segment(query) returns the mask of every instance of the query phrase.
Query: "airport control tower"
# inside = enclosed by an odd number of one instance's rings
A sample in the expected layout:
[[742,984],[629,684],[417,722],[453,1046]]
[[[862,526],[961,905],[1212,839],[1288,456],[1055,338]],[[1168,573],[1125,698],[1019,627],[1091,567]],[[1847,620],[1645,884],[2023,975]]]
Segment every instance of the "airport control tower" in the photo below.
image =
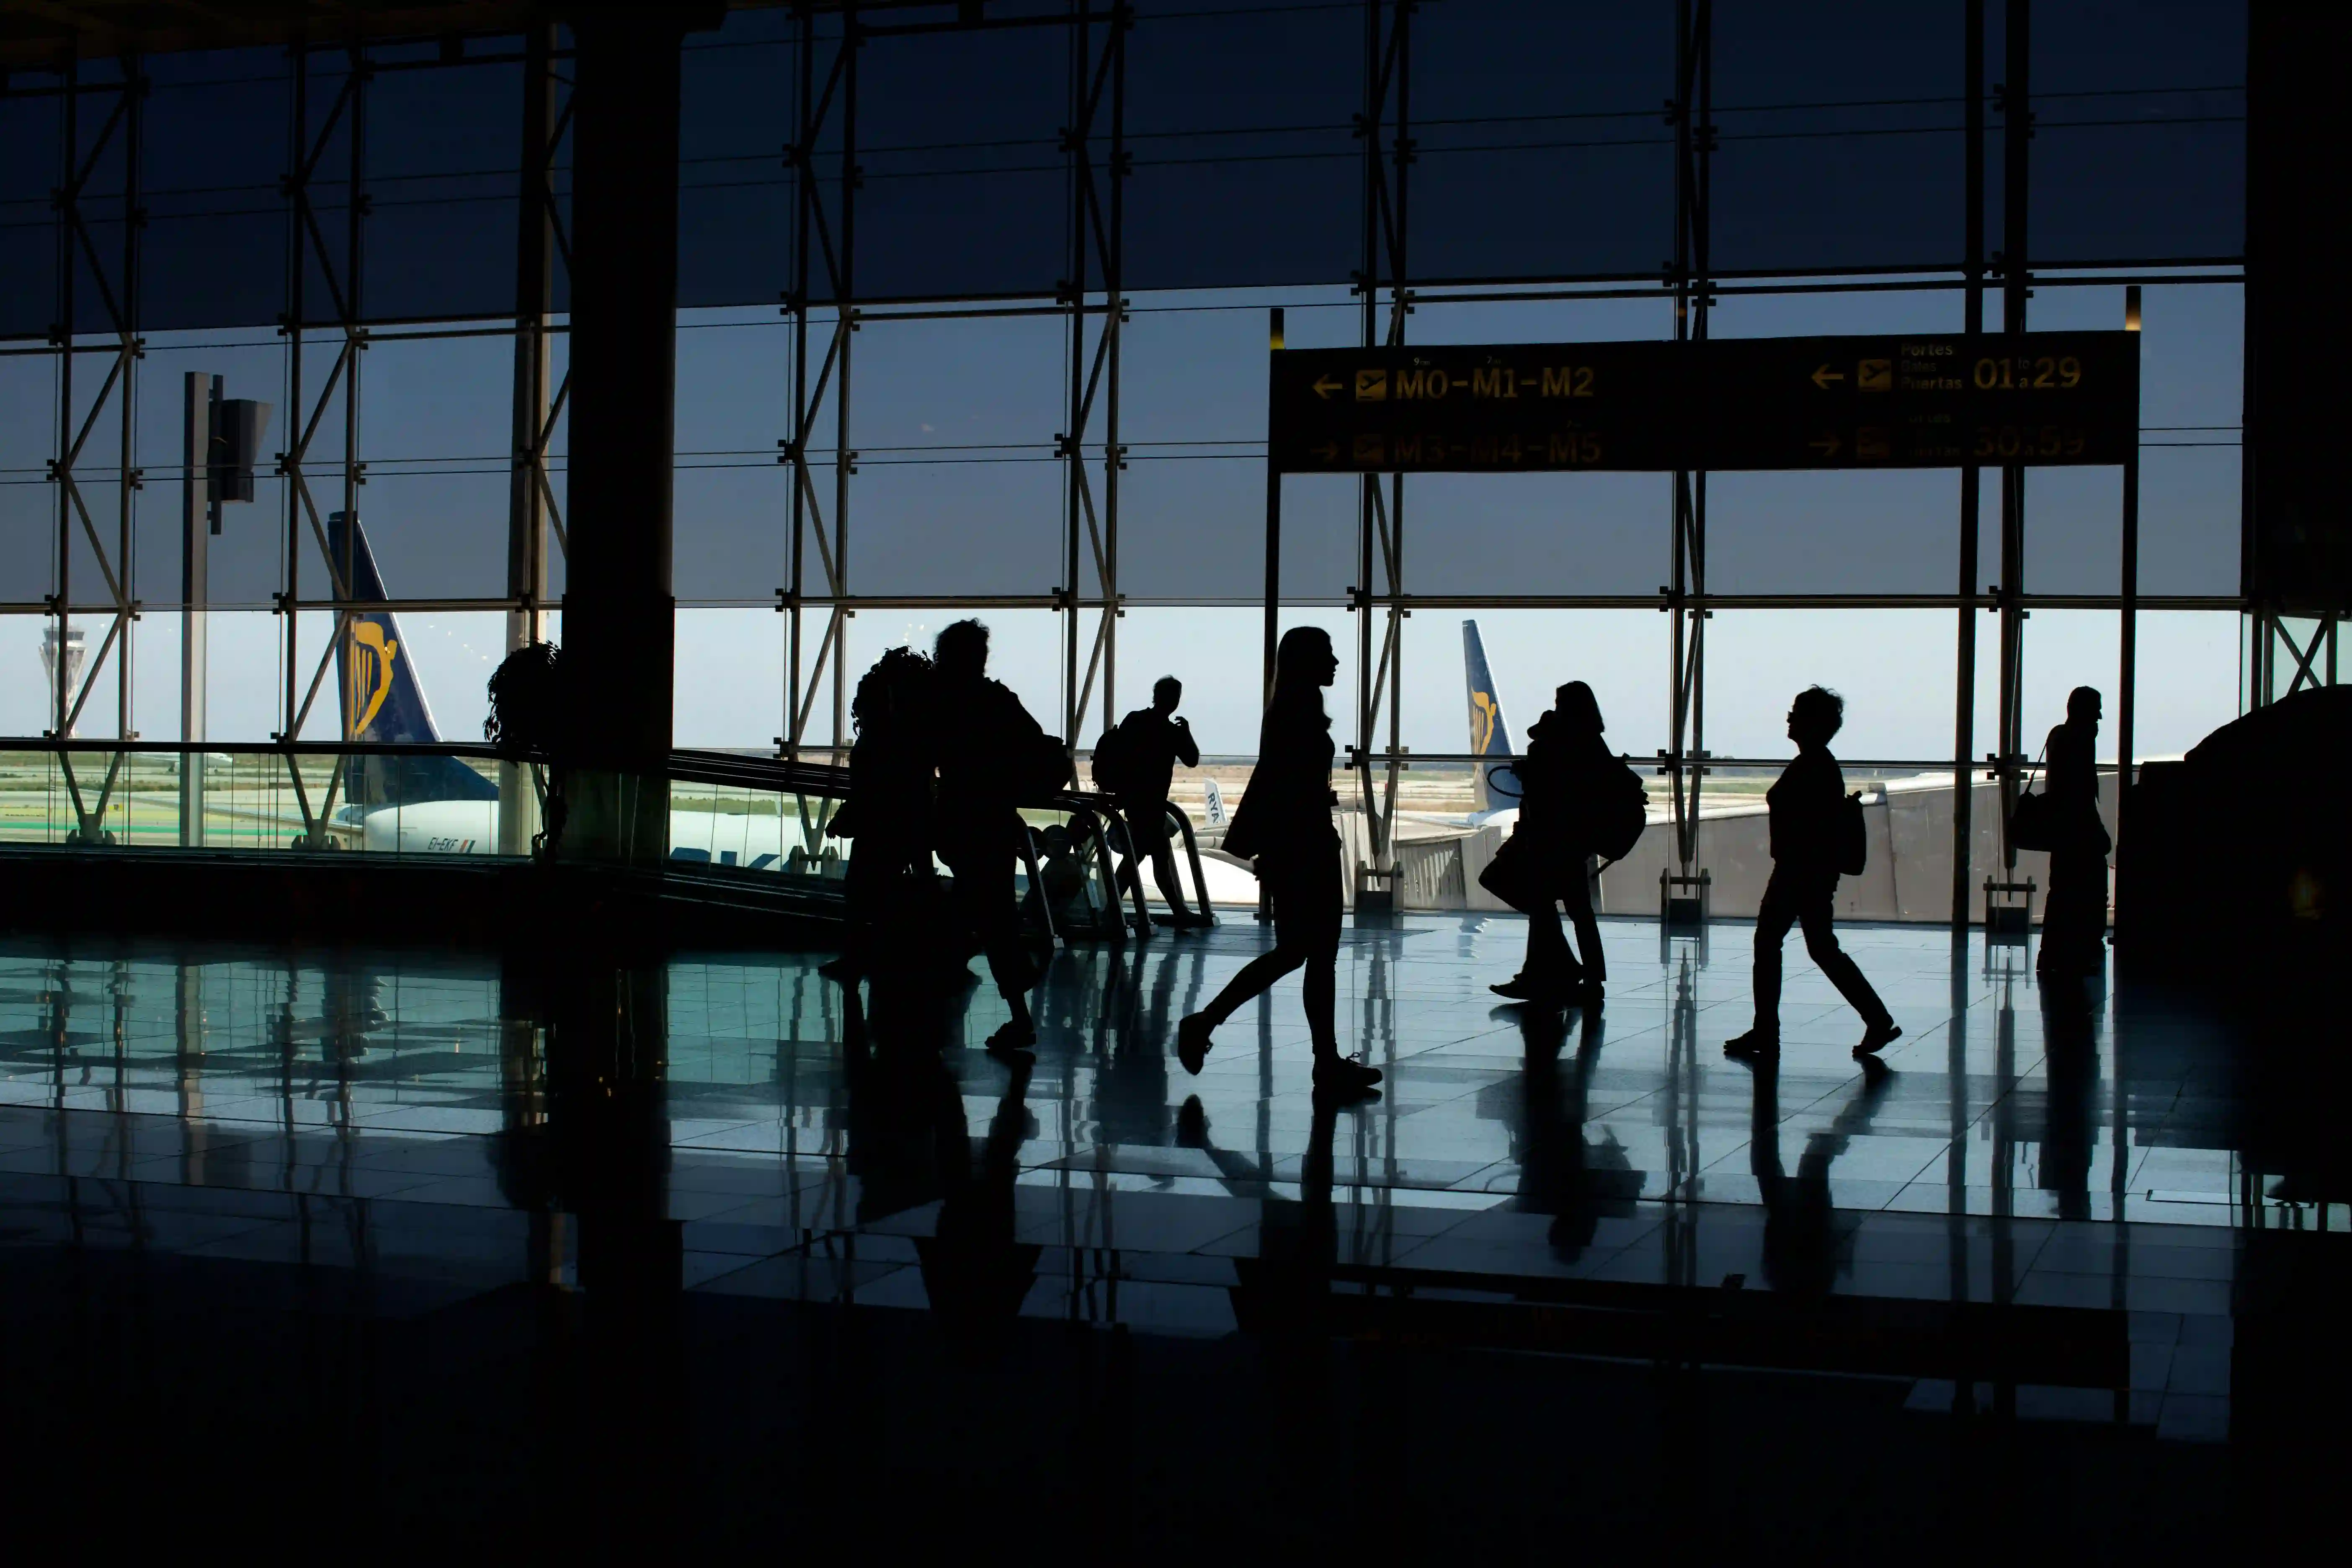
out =
[[[65,644],[66,680],[68,691],[78,685],[86,656],[86,642],[81,628],[68,626]],[[54,693],[57,689],[58,676],[58,625],[53,621],[45,626],[40,651],[45,680],[45,691]],[[74,731],[69,727],[62,738],[71,739]]]

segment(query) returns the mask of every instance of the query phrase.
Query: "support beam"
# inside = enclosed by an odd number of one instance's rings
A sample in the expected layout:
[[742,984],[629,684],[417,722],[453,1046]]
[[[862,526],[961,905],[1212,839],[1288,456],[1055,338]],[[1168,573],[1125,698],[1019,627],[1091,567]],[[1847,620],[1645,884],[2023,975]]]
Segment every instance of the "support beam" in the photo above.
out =
[[[221,377],[192,371],[184,378],[182,541],[181,740],[199,749],[207,737],[209,545],[216,508],[209,463],[216,411],[222,390]],[[181,758],[180,843],[185,847],[201,847],[205,840],[204,752],[196,748]]]
[[[560,129],[552,60],[553,27],[538,24],[526,36],[519,166],[520,177],[512,372],[513,395],[508,552],[508,595],[516,606],[507,612],[505,647],[509,653],[543,638],[549,578],[547,555],[550,485],[545,457],[551,432],[551,314],[553,298],[556,210],[550,178]],[[528,854],[539,826],[537,793],[527,763],[500,763],[498,852],[507,855]]]
[[[1974,881],[1972,805],[1973,801],[1977,645],[1977,611],[1972,600],[1979,588],[1981,485],[1979,469],[1970,465],[1960,469],[1958,592],[1964,601],[1957,613],[1953,816],[1951,927],[1955,938],[1964,937],[1970,921]],[[1967,0],[1964,10],[1965,259],[1964,328],[1973,359],[1983,327],[1985,264],[1984,53],[1984,0]]]
[[709,20],[682,7],[667,10],[585,10],[574,20],[575,76],[569,545],[565,611],[566,659],[595,713],[572,786],[564,853],[572,858],[656,866],[667,857],[667,756],[672,742],[675,607],[670,574],[681,46],[688,27]]

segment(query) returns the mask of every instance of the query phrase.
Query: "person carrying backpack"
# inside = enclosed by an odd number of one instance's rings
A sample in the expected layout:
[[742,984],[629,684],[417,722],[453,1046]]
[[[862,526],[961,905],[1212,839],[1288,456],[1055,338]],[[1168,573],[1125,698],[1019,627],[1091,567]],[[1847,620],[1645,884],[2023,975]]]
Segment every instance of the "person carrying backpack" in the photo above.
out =
[[[1529,919],[1527,955],[1520,973],[1490,989],[1512,1000],[1548,1002],[1573,1000],[1591,1009],[1601,1005],[1607,967],[1591,900],[1586,860],[1596,852],[1620,858],[1641,830],[1641,780],[1605,745],[1603,718],[1589,684],[1574,680],[1557,689],[1554,707],[1532,726],[1527,754],[1513,765],[1523,792],[1519,818],[1499,862],[1504,873],[1483,883]],[[1559,914],[1563,901],[1577,932],[1577,952],[1571,952]],[[1633,815],[1631,837],[1610,817],[1622,815],[1629,799]]]
[[1187,910],[1171,843],[1167,810],[1174,766],[1198,767],[1201,754],[1186,721],[1175,713],[1183,690],[1178,679],[1166,675],[1154,684],[1152,706],[1129,712],[1096,749],[1095,782],[1110,794],[1129,831],[1133,851],[1118,870],[1119,888],[1134,886],[1141,861],[1148,859],[1161,894],[1169,905],[1171,923],[1181,928],[1209,924],[1205,908],[1196,915]]
[[1783,942],[1792,925],[1801,925],[1809,954],[1865,1022],[1864,1035],[1852,1053],[1858,1058],[1872,1057],[1902,1034],[1876,993],[1837,942],[1832,928],[1833,900],[1839,876],[1858,871],[1859,802],[1846,795],[1842,772],[1827,746],[1843,724],[1843,698],[1816,685],[1796,695],[1788,716],[1788,732],[1800,752],[1768,793],[1769,843],[1775,865],[1759,907],[1755,939],[1753,979],[1756,1020],[1749,1030],[1726,1043],[1726,1055],[1750,1059],[1774,1059],[1780,1049],[1779,1000],[1781,984]]
[[856,734],[849,760],[850,798],[827,826],[826,835],[854,840],[845,879],[847,916],[842,953],[819,972],[855,989],[860,977],[873,974],[886,957],[887,940],[912,877],[929,878],[931,869],[933,759],[929,753],[932,661],[912,647],[889,648],[859,680],[851,706]]
[[1057,749],[1010,689],[986,676],[990,633],[983,623],[969,618],[944,626],[934,641],[933,716],[939,782],[936,818],[939,852],[952,876],[955,905],[982,945],[992,975],[1012,1015],[987,1040],[990,1052],[1013,1056],[1034,1049],[1037,1035],[1026,995],[1035,978],[1022,942],[1012,878],[1022,827],[1017,810],[1025,789],[1041,777],[1041,760]]

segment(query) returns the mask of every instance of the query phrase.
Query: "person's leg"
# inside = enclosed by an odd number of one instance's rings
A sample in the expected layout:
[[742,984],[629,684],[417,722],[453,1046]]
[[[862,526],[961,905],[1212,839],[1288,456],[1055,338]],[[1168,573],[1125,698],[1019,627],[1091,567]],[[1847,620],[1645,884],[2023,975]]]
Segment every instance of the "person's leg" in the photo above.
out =
[[1754,942],[1752,982],[1755,1014],[1753,1028],[1740,1038],[1758,1044],[1777,1044],[1780,1029],[1778,1008],[1782,979],[1782,944],[1797,916],[1788,880],[1776,873],[1769,880],[1759,910]]
[[1013,886],[1013,845],[1008,838],[956,845],[948,858],[960,908],[982,946],[991,974],[1012,1016],[1008,1024],[990,1039],[992,1047],[1025,1046],[1034,1042],[1034,1028],[1026,996],[1034,977],[1019,935],[1019,914]]
[[1808,952],[1846,1001],[1862,1016],[1865,1026],[1864,1039],[1854,1051],[1857,1056],[1870,1055],[1901,1034],[1885,1005],[1849,954],[1844,953],[1834,934],[1832,914],[1834,883],[1809,894],[1799,909]]
[[1576,932],[1577,946],[1584,981],[1595,986],[1607,981],[1607,968],[1584,863],[1579,858],[1569,868],[1564,901]]
[[[1123,833],[1112,835],[1117,867],[1115,877],[1115,896],[1124,897],[1140,876],[1142,864],[1149,852],[1142,832],[1137,825],[1138,813],[1129,802],[1115,797],[1114,804]],[[1123,838],[1125,853],[1118,853]]]
[[1282,910],[1295,906],[1307,895],[1295,869],[1269,858],[1257,862],[1276,913],[1275,947],[1247,962],[1201,1011],[1180,1019],[1177,1033],[1177,1055],[1188,1072],[1198,1074],[1209,1047],[1211,1034],[1245,1003],[1260,995],[1283,976],[1307,962],[1308,955],[1301,942],[1303,929],[1296,920],[1285,921]]
[[2050,886],[2045,902],[2039,968],[2047,973],[2084,973],[2103,963],[2102,940],[2105,923],[2105,863],[2103,856],[2064,851],[2052,854],[2049,871]]
[[1286,945],[1277,938],[1277,945],[1247,963],[1195,1017],[1205,1020],[1208,1027],[1213,1028],[1222,1024],[1243,1005],[1266,991],[1273,984],[1307,962],[1307,955]]
[[1527,999],[1574,986],[1582,977],[1562,930],[1556,900],[1548,896],[1538,900],[1524,899],[1510,900],[1511,906],[1528,918],[1527,949],[1521,971],[1512,980],[1491,987],[1500,994],[1517,999]]
[[1295,941],[1305,956],[1303,983],[1305,1012],[1317,1060],[1339,1057],[1336,1029],[1336,960],[1343,919],[1339,847],[1336,837],[1327,849],[1311,857],[1305,885],[1293,890],[1294,914],[1286,917],[1279,903],[1276,909],[1277,921],[1287,920],[1292,929],[1281,937],[1286,943]]
[[1149,849],[1155,879],[1167,904],[1172,920],[1181,922],[1190,918],[1191,912],[1185,897],[1171,836],[1163,831]]

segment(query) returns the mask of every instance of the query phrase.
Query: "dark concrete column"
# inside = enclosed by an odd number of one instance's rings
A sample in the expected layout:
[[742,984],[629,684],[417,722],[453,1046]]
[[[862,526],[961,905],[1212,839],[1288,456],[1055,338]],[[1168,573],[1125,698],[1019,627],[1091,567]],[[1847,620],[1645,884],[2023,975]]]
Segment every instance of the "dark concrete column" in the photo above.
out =
[[681,40],[689,27],[709,23],[699,6],[580,6],[572,20],[575,47],[568,556],[562,641],[582,705],[581,766],[572,776],[564,851],[574,858],[657,866],[667,856],[667,794],[664,770],[672,738],[674,637],[671,531]]

